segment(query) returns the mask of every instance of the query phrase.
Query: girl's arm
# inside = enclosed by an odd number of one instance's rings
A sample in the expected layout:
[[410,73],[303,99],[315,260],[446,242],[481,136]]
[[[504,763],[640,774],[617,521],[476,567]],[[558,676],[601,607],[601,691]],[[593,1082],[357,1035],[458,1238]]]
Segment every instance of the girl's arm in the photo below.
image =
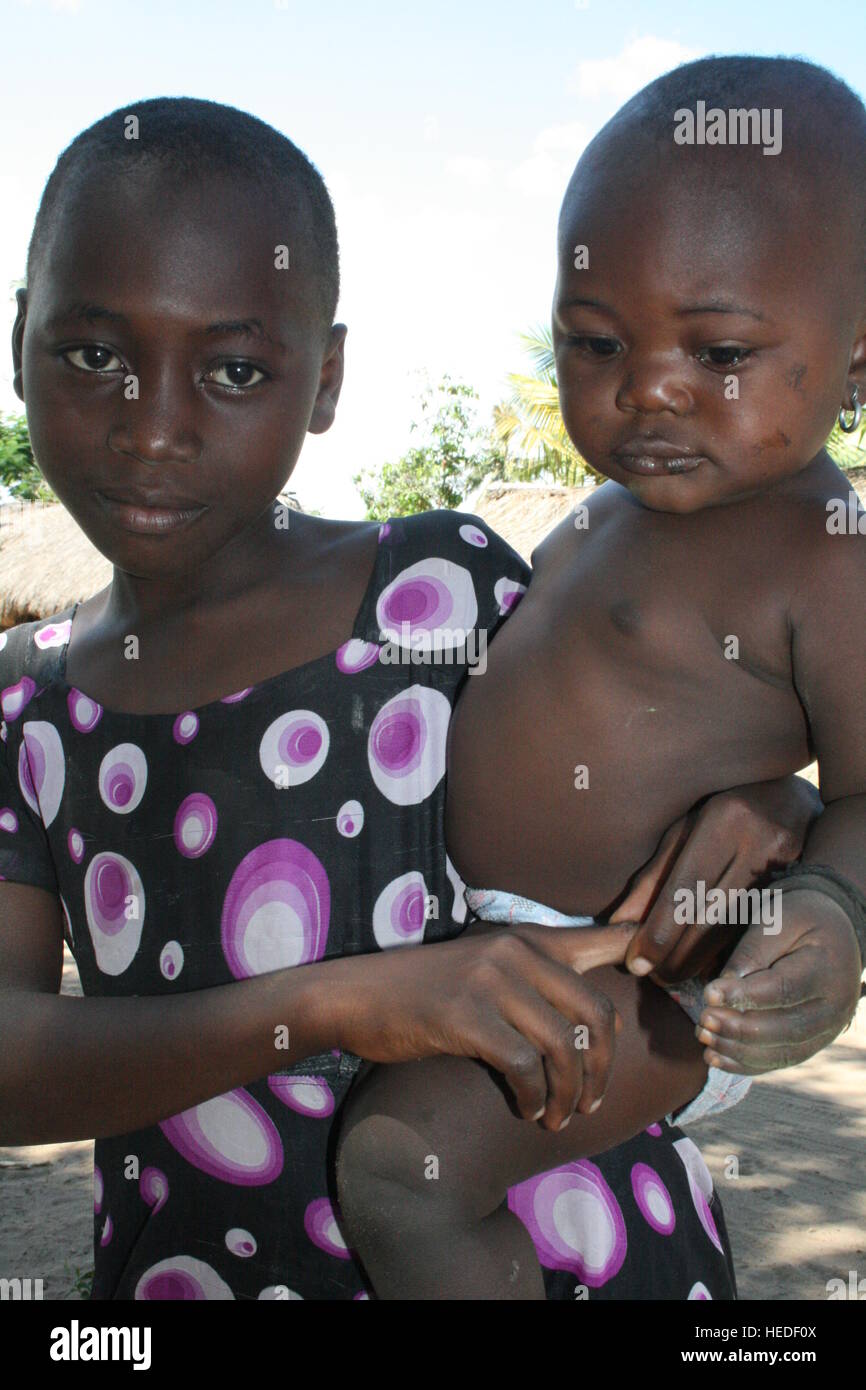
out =
[[[480,1058],[505,1076],[524,1118],[532,1118],[549,1103],[545,1123],[553,1127],[579,1103],[585,1108],[605,1089],[612,1060],[616,1015],[605,997],[571,969],[577,946],[587,966],[623,958],[632,929],[605,929],[593,960],[587,960],[587,934],[535,927],[316,963],[172,997],[74,998],[57,996],[62,972],[62,910],[56,895],[31,885],[2,880],[0,884],[0,1143],[17,1145],[109,1136],[139,1129],[330,1048],[345,1048],[373,1061],[398,1062],[444,1053]],[[572,1044],[576,1022],[589,1027],[592,1073]]]

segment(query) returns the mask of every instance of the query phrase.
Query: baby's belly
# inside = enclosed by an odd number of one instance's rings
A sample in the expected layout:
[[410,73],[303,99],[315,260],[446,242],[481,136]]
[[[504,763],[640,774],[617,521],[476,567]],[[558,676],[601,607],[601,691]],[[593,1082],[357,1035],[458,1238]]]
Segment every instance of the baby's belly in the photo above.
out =
[[768,692],[767,707],[756,714],[709,707],[701,691],[678,679],[616,671],[603,653],[596,661],[584,645],[579,667],[548,651],[528,660],[517,634],[508,642],[510,622],[490,650],[488,673],[468,680],[452,723],[446,820],[449,854],[465,881],[473,886],[508,889],[568,913],[598,914],[611,906],[633,874],[649,859],[666,829],[702,797],[740,783],[780,776],[800,766],[797,737],[778,731],[791,722],[782,691]]

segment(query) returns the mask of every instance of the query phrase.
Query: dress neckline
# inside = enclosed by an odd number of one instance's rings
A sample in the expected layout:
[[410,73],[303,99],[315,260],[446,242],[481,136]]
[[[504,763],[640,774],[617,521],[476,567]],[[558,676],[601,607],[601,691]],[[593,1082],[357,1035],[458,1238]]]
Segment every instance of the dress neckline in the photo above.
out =
[[340,651],[352,640],[366,640],[364,635],[369,627],[368,617],[370,607],[376,598],[383,548],[387,532],[382,528],[373,567],[349,637],[330,651],[301,664],[290,667],[238,691],[229,692],[211,701],[179,711],[136,712],[111,709],[79,686],[69,683],[66,673],[66,664],[75,616],[81,601],[75,601],[68,619],[69,631],[59,650],[56,673],[50,684],[69,694],[74,691],[101,709],[103,714],[115,719],[144,720],[176,720],[188,715],[200,716],[219,707],[246,702],[248,696],[268,690],[280,683],[298,678],[324,663],[334,664]]

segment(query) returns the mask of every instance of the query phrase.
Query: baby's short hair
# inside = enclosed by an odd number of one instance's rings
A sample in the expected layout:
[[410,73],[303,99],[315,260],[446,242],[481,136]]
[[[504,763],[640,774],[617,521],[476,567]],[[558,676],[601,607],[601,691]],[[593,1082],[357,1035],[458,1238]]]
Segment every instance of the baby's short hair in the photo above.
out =
[[[586,149],[587,163],[593,159],[594,149],[602,151],[606,137],[618,131],[633,138],[636,145],[649,141],[678,153],[683,147],[674,143],[675,111],[694,108],[703,100],[706,109],[783,108],[783,149],[791,149],[806,165],[804,175],[818,181],[827,198],[833,199],[833,213],[841,222],[844,214],[850,218],[858,265],[866,275],[866,109],[857,94],[829,70],[802,58],[741,55],[714,55],[681,65],[648,84],[619,110]],[[582,159],[564,197],[559,232],[565,233]],[[776,161],[754,150],[751,165],[759,178],[769,175]]]
[[[34,283],[58,212],[66,199],[83,185],[88,177],[110,171],[126,174],[138,168],[160,167],[181,177],[199,174],[225,174],[259,182],[269,194],[278,196],[281,188],[291,195],[300,194],[308,209],[312,263],[319,285],[322,314],[330,328],[339,298],[339,251],[333,203],[320,173],[302,151],[274,127],[234,107],[202,99],[183,97],[158,97],[124,106],[97,121],[76,137],[61,154],[43,192],[30,241],[27,262],[27,283]],[[138,120],[136,139],[125,138],[126,123],[132,115]]]

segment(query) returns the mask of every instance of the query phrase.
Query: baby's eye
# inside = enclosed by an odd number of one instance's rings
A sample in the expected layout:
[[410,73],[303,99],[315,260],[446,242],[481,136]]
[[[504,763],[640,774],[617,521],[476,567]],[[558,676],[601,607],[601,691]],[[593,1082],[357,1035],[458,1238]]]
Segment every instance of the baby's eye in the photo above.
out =
[[234,389],[241,389],[258,384],[260,380],[265,380],[265,373],[248,361],[240,359],[223,363],[208,374],[208,378],[218,384]]
[[94,344],[89,344],[84,346],[66,351],[63,355],[70,364],[79,369],[92,373],[105,373],[124,368],[118,356],[108,348]]
[[571,335],[569,341],[582,350],[587,352],[591,355],[603,358],[615,356],[619,349],[617,340],[600,336],[578,335]]
[[739,366],[752,355],[753,350],[735,345],[725,345],[704,348],[698,355],[699,359],[706,365],[713,367],[729,368]]

